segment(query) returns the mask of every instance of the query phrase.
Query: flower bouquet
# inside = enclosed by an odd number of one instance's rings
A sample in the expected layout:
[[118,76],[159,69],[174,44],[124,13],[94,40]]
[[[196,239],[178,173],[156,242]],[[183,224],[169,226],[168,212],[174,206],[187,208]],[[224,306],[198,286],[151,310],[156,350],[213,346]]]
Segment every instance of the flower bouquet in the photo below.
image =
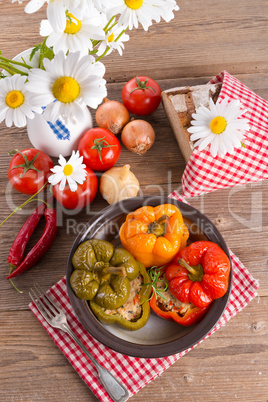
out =
[[[128,30],[142,26],[146,31],[152,25],[153,21],[158,22],[162,19],[168,22],[174,17],[173,11],[180,9],[174,0],[56,0],[52,1],[44,0],[29,0],[25,8],[25,13],[33,13],[40,9],[43,5],[47,5],[47,19],[42,21],[40,25],[40,34],[44,39],[42,43],[35,46],[12,60],[0,55],[0,66],[2,70],[0,77],[0,122],[4,121],[9,128],[13,125],[23,127],[38,115],[53,131],[58,140],[70,139],[72,132],[64,125],[83,123],[86,115],[87,123],[92,128],[92,121],[88,113],[87,107],[96,109],[106,95],[105,67],[101,60],[115,50],[122,54],[125,42],[129,40]],[[11,0],[20,3],[26,0]],[[66,155],[71,153],[71,147]],[[31,142],[36,146],[34,142],[30,137]]]

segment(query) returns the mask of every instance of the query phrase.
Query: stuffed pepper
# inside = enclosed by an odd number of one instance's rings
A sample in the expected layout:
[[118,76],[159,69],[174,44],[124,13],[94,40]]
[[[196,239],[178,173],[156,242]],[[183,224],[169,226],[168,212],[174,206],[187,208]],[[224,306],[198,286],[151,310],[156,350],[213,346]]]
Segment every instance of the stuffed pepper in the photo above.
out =
[[189,234],[187,227],[184,223],[182,215],[179,209],[172,204],[164,204],[155,207],[147,206],[142,207],[128,214],[125,221],[121,227],[119,233],[121,242],[124,248],[128,250],[136,259],[143,263],[145,267],[159,266],[170,262],[179,250],[185,247]]
[[156,268],[158,267],[153,267],[149,270],[149,274],[151,278],[153,291],[150,301],[150,306],[155,313],[160,317],[169,321],[173,321],[183,326],[190,326],[195,324],[203,318],[207,311],[209,307],[201,308],[197,307],[192,303],[184,303],[178,300],[171,292],[169,286],[169,282],[166,277],[166,268],[164,267]]
[[231,267],[229,258],[221,248],[215,243],[207,241],[197,241],[180,251],[176,256],[171,264],[167,268],[165,273],[166,277],[169,282],[169,288],[172,294],[179,300],[184,303],[192,303],[196,306],[202,308],[208,306],[212,301],[224,296],[228,288],[229,282],[229,276]]
[[92,239],[81,244],[76,251],[73,257],[72,262],[75,269],[72,274],[70,280],[71,286],[77,297],[88,301],[93,312],[102,323],[109,325],[115,324],[120,326],[129,330],[136,330],[144,326],[149,318],[150,312],[149,299],[151,291],[150,279],[143,264],[139,262],[126,250],[122,248],[114,248],[112,244],[104,240]]

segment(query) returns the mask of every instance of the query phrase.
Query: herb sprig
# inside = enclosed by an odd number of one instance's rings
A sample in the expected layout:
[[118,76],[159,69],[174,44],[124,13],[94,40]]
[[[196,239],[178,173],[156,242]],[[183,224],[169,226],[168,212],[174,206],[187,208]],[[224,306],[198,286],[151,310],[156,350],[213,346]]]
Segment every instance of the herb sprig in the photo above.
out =
[[[160,277],[162,273],[163,266],[161,267],[154,266],[149,269],[148,273],[152,281],[151,283],[147,283],[142,285],[142,286],[146,286],[151,285],[152,287],[152,291],[153,291],[149,299],[150,301],[154,294],[156,294],[162,298],[166,300],[167,300],[166,297],[164,297],[162,293],[166,291],[168,288],[168,284],[162,277],[160,280]],[[164,289],[162,289],[157,286],[157,282],[165,282],[165,286]]]

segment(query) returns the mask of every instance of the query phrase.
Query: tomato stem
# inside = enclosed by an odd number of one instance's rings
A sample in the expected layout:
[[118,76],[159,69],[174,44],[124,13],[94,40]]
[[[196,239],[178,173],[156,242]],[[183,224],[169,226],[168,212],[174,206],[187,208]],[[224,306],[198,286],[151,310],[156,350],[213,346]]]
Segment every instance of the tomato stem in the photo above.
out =
[[146,92],[147,89],[150,89],[154,91],[155,92],[157,91],[153,88],[149,86],[147,86],[148,78],[144,81],[140,81],[139,77],[136,77],[135,82],[136,80],[137,87],[132,90],[129,95],[135,91],[139,89],[144,90]]
[[94,146],[91,147],[91,149],[96,149],[98,152],[100,160],[102,163],[102,159],[101,152],[103,148],[108,148],[116,146],[117,145],[110,145],[105,139],[105,137],[103,137],[94,140]]
[[40,152],[37,153],[31,161],[29,161],[27,155],[25,155],[21,152],[17,150],[15,150],[10,152],[9,151],[9,155],[19,154],[23,157],[24,161],[24,163],[13,167],[9,170],[11,170],[19,168],[23,168],[25,170],[21,173],[20,178],[21,178],[26,174],[28,170],[34,170],[38,172],[40,172],[34,165],[34,163],[38,157],[40,153]]

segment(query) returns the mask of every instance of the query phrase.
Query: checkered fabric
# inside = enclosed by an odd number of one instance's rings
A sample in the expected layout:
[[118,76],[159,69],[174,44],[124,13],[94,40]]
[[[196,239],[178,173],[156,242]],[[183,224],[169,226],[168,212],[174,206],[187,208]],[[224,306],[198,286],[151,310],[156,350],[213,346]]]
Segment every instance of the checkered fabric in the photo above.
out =
[[[162,358],[152,359],[136,358],[123,355],[112,350],[104,346],[91,336],[82,326],[77,319],[73,311],[67,295],[66,282],[65,277],[57,283],[47,292],[51,297],[66,314],[71,328],[79,338],[101,364],[115,375],[128,389],[131,397],[135,394],[148,383],[160,375],[174,363],[197,345],[178,354]],[[90,361],[70,337],[61,331],[53,328],[48,325],[36,308],[35,303],[28,305],[55,343],[64,354],[77,372],[99,400],[103,402],[110,402],[111,400],[103,387],[98,380],[96,371]],[[212,330],[200,343],[225,324],[248,304],[257,294],[258,283],[250,274],[244,266],[234,254],[230,252],[232,261],[233,273],[233,282],[231,295],[228,304],[224,313],[216,325]],[[177,192],[173,192],[170,197],[186,202]]]
[[48,124],[54,133],[57,139],[60,140],[69,140],[70,142],[70,132],[68,128],[66,127],[62,121],[58,119],[53,125],[51,122],[47,121]]
[[186,166],[182,179],[183,196],[190,197],[206,193],[219,189],[263,180],[268,178],[268,102],[253,92],[238,80],[225,71],[223,71],[209,82],[214,83],[223,83],[219,97],[219,101],[226,97],[231,100],[238,99],[247,111],[244,116],[249,119],[250,129],[246,134],[244,142],[246,147],[237,149],[233,155],[227,154],[222,158],[218,156],[213,159],[208,148],[202,151],[194,150]]

